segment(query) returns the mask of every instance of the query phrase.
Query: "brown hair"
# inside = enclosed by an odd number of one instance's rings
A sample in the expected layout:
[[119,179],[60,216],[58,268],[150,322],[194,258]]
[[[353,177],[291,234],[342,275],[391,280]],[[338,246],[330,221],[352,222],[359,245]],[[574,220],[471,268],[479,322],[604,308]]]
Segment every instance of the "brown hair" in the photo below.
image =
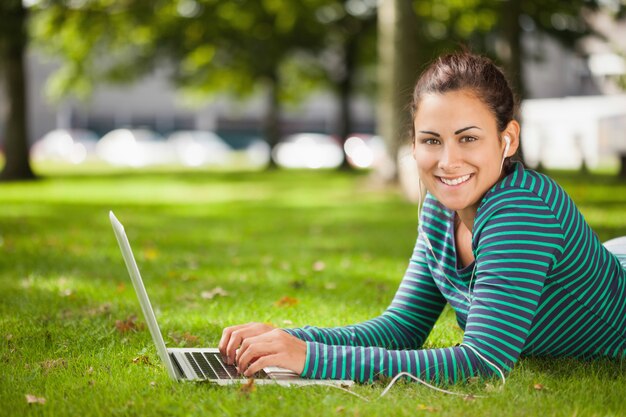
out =
[[515,116],[517,109],[517,101],[514,93],[502,70],[492,62],[489,58],[467,52],[459,52],[441,56],[429,65],[421,75],[414,90],[411,106],[412,118],[416,114],[420,101],[425,94],[434,93],[442,94],[451,91],[466,89],[471,91],[490,108],[496,119],[498,129],[501,133]]

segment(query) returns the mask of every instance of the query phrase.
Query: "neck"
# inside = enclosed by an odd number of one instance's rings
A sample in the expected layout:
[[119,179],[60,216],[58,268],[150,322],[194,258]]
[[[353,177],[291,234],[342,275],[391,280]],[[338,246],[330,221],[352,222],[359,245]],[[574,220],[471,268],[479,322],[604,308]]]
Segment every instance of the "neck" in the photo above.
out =
[[456,211],[457,218],[460,219],[461,223],[471,232],[473,231],[473,226],[477,211],[477,207],[469,207],[462,210]]

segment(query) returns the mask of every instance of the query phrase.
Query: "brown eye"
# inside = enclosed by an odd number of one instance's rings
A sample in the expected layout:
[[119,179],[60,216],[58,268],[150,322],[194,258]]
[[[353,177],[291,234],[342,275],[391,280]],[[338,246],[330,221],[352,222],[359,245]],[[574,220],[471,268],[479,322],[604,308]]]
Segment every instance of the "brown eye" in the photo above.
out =
[[440,141],[438,139],[434,138],[425,138],[420,140],[422,144],[431,145],[435,145],[440,143]]
[[469,136],[465,136],[461,138],[461,142],[466,142],[464,143],[470,142],[474,142],[479,139],[475,138],[477,137]]

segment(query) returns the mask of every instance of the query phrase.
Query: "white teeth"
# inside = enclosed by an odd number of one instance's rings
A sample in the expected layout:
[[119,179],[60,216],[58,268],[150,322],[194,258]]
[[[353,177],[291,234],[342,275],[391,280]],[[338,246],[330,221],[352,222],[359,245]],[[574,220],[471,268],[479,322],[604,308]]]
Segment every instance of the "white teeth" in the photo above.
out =
[[466,181],[470,178],[471,174],[470,176],[469,174],[464,176],[453,179],[448,179],[440,177],[441,180],[444,184],[452,186],[460,184]]

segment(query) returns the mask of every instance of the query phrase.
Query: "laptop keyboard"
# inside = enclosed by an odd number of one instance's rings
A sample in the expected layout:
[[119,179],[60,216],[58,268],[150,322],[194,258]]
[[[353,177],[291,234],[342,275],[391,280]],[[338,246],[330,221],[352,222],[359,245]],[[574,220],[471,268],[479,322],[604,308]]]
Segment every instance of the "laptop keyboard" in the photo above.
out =
[[[246,378],[239,374],[235,366],[224,363],[219,353],[201,352],[185,352],[184,354],[190,364],[198,376],[207,379],[237,379]],[[254,375],[254,378],[268,378],[265,372],[261,370],[261,371]]]

